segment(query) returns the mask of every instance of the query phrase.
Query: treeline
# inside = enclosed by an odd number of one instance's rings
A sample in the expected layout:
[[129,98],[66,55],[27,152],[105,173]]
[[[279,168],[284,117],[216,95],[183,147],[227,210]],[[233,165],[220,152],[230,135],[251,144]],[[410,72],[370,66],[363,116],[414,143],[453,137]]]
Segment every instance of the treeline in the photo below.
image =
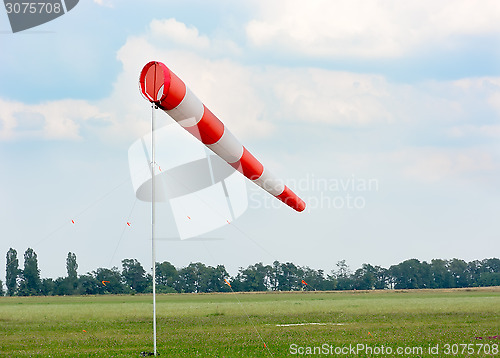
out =
[[[199,262],[177,269],[167,261],[156,263],[156,290],[160,293],[194,293],[227,292],[317,290],[359,290],[392,289],[446,288],[489,286],[500,286],[500,259],[493,258],[468,262],[458,259],[447,260],[435,259],[429,263],[415,259],[410,259],[388,268],[366,264],[352,272],[344,260],[338,262],[336,269],[327,274],[323,271],[276,261],[271,266],[259,263],[240,269],[234,278],[230,276],[223,265],[212,267]],[[76,254],[69,252],[66,261],[67,276],[54,279],[41,277],[36,253],[29,247],[24,254],[24,268],[20,270],[16,250],[11,248],[6,256],[6,291],[0,280],[0,294],[11,296],[117,294],[152,293],[152,277],[136,259],[124,259],[120,268],[100,268],[79,276]]]

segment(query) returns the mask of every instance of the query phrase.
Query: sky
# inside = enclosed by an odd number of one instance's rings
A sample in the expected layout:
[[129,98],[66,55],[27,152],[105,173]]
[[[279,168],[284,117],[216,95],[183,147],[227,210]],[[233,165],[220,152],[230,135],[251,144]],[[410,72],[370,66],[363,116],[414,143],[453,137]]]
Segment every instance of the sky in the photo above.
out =
[[[468,261],[500,255],[500,186],[500,6],[497,1],[456,0],[405,2],[397,1],[251,0],[245,1],[83,0],[67,14],[40,26],[13,34],[5,11],[0,11],[0,277],[4,281],[5,255],[10,247],[17,249],[21,267],[23,252],[30,246],[37,254],[42,277],[66,276],[65,262],[68,251],[76,253],[80,275],[100,267],[120,266],[123,258],[137,258],[147,270],[151,267],[150,204],[136,199],[129,172],[128,148],[150,130],[150,106],[138,91],[139,72],[148,61],[159,60],[175,72],[265,166],[286,181],[307,203],[306,211],[300,214],[281,204],[252,183],[247,184],[249,209],[233,223],[206,235],[214,240],[157,240],[157,259],[182,267],[198,261],[211,265],[224,264],[232,276],[241,268],[256,263],[289,262],[329,272],[344,258],[353,271],[364,263],[388,267],[410,258],[422,260],[459,258]],[[164,226],[174,225],[168,214],[157,219]],[[165,113],[157,114],[162,125],[173,122]]]

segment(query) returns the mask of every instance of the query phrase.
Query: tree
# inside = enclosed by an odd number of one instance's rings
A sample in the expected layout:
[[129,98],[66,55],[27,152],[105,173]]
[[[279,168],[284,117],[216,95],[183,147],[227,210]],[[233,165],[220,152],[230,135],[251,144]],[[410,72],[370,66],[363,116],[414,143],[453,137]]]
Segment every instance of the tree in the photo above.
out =
[[278,290],[283,291],[288,291],[297,290],[301,289],[302,285],[301,281],[302,281],[303,274],[302,270],[292,263],[283,263],[279,265],[279,270],[277,275],[278,283]]
[[19,288],[19,295],[24,296],[33,296],[41,294],[41,287],[40,270],[38,269],[38,265],[37,256],[33,249],[29,248],[25,251],[24,258],[24,268],[22,272],[22,276],[21,281]]
[[467,263],[463,260],[458,259],[454,258],[453,260],[449,261],[448,266],[449,271],[453,279],[453,287],[469,287],[471,278],[467,269]]
[[65,293],[63,294],[71,295],[76,294],[78,287],[78,279],[77,272],[78,266],[76,258],[76,254],[69,252],[68,253],[66,261],[67,277],[63,285]]
[[448,265],[447,261],[439,259],[433,259],[430,264],[431,268],[431,272],[432,280],[431,288],[449,288],[453,287],[453,278],[451,274],[448,269]]
[[422,288],[426,289],[428,288],[432,288],[433,283],[432,274],[432,268],[430,264],[425,261],[423,261],[420,266],[419,277],[419,288]]
[[486,259],[482,261],[484,272],[499,273],[500,273],[500,259],[496,258],[489,258],[491,259]]
[[76,254],[69,252],[68,253],[66,261],[66,265],[68,278],[72,279],[76,281],[77,277],[77,272],[78,266],[76,258]]
[[165,262],[159,263],[157,261],[155,270],[156,274],[156,282],[157,286],[156,288],[157,292],[165,293],[169,293],[178,292],[173,288],[174,284],[177,279],[178,275],[177,269],[168,261],[163,261]]
[[280,266],[280,262],[276,260],[277,261],[274,261],[271,270],[270,268],[269,279],[269,286],[271,290],[276,291],[278,290],[279,283],[279,279],[278,278],[280,274],[281,271]]
[[335,265],[337,266],[336,277],[339,278],[346,278],[350,276],[351,272],[349,267],[347,264],[345,259],[340,261]]
[[138,260],[134,259],[123,259],[122,262],[122,276],[126,286],[135,292],[140,293],[144,293],[148,285],[148,280],[146,276],[146,272]]
[[110,269],[104,268],[99,268],[91,273],[92,274],[98,285],[97,293],[102,294],[108,294],[106,293],[115,294],[121,294],[127,292],[126,287],[122,283],[122,277],[117,267],[114,267]]
[[413,289],[424,288],[425,286],[422,273],[423,273],[422,264],[419,260],[415,259],[410,259],[397,264],[399,265],[394,265],[389,268],[390,275],[391,275],[394,281],[394,288],[399,289]]
[[336,289],[341,290],[350,290],[354,288],[354,282],[351,276],[351,272],[349,267],[346,263],[346,260],[340,260],[336,265],[338,269],[332,272],[332,276],[336,279]]
[[353,275],[354,282],[354,288],[358,290],[370,290],[374,289],[377,280],[376,275],[376,269],[372,265],[368,264],[363,264],[361,268],[357,269]]
[[207,273],[207,267],[202,263],[199,262],[195,263],[191,263],[186,267],[179,270],[179,274],[178,279],[176,283],[176,290],[179,292],[186,292],[195,293],[208,292],[207,290],[209,285],[210,277]]
[[493,285],[494,279],[492,282],[492,276],[488,274],[493,273],[500,273],[500,259],[494,258],[486,259],[481,261],[477,260],[467,263],[467,271],[469,275],[470,285],[473,286],[478,286]]
[[226,277],[230,278],[229,277],[229,275],[224,265],[218,265],[217,267],[212,269],[211,271],[210,284],[211,292],[228,292],[231,290],[227,284],[226,283]]
[[197,263],[193,263],[179,270],[176,281],[174,283],[174,287],[177,292],[186,293],[222,292],[229,290],[224,280],[228,275],[224,265],[219,265],[215,268],[210,266],[206,266],[202,263],[198,262]]
[[59,277],[52,283],[54,283],[53,294],[61,296],[66,295],[71,295],[75,294],[75,288],[73,284],[69,279],[68,277]]
[[374,272],[376,279],[374,288],[377,289],[384,289],[388,288],[389,284],[389,276],[388,271],[387,269],[377,265],[377,266],[374,267]]
[[303,279],[307,283],[307,287],[303,285],[302,289],[309,290],[322,290],[326,291],[329,290],[334,290],[336,282],[335,280],[331,280],[329,275],[326,279],[323,269],[316,270],[306,266],[304,267],[299,267],[298,273],[302,275],[299,280],[301,284]]
[[252,291],[267,291],[268,287],[266,284],[268,279],[268,269],[261,263],[249,266],[245,269],[241,268],[239,269],[239,273],[234,281],[236,285],[232,284],[232,285],[236,291],[243,291],[247,292]]
[[480,277],[478,282],[480,286],[484,287],[489,286],[500,286],[500,273],[496,272],[483,272]]
[[473,260],[475,261],[468,262],[467,265],[467,271],[469,275],[470,279],[470,285],[476,287],[479,285],[479,281],[481,273],[485,272],[483,267],[483,263],[482,262],[478,260]]
[[13,296],[17,294],[18,284],[17,280],[20,273],[18,265],[17,252],[14,248],[10,248],[7,253],[6,258],[6,276],[7,296]]
[[92,295],[100,293],[103,293],[99,291],[103,285],[97,278],[90,274],[85,274],[87,275],[81,275],[78,280],[78,293],[81,295]]
[[55,284],[53,279],[51,278],[44,278],[43,280],[42,278],[41,289],[41,294],[45,296],[55,295]]
[[337,282],[336,275],[334,270],[332,270],[331,273],[326,275],[325,284],[325,290],[333,290],[337,289]]

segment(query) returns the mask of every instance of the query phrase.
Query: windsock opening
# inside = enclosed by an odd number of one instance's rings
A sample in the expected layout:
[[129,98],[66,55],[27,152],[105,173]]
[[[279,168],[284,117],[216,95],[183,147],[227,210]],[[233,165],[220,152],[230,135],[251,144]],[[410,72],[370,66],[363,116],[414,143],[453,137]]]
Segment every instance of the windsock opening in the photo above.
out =
[[140,85],[142,94],[151,102],[153,102],[161,108],[165,110],[173,109],[179,105],[185,96],[186,92],[186,87],[182,80],[181,80],[162,63],[156,61],[152,61],[145,65],[140,75]]

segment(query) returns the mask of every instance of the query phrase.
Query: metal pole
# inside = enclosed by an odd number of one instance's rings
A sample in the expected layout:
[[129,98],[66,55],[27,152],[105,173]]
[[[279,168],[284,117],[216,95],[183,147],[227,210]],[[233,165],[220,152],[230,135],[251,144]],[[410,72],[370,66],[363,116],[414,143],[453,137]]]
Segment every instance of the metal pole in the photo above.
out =
[[156,320],[156,276],[155,278],[156,270],[156,261],[155,238],[155,164],[155,112],[156,106],[153,102],[152,106],[151,135],[151,154],[152,176],[152,194],[151,219],[152,255],[152,271],[153,293],[153,328],[154,350],[154,356],[157,356],[157,343]]

